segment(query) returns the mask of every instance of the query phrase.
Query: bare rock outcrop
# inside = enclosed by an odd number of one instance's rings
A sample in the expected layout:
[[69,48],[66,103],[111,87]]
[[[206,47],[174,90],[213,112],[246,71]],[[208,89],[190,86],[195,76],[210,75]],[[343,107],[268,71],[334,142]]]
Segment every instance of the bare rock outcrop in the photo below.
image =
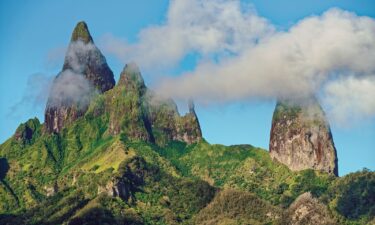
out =
[[269,148],[271,157],[286,165],[292,170],[297,171],[307,169],[312,169],[338,175],[337,155],[329,125],[324,113],[316,98],[312,97],[307,99],[300,99],[295,101],[289,100],[278,101],[274,112],[270,137],[270,143]]

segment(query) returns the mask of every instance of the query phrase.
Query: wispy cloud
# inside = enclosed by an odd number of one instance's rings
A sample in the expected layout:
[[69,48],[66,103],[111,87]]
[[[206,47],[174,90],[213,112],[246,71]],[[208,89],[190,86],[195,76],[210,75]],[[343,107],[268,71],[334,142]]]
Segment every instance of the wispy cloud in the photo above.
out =
[[[24,94],[21,100],[13,105],[10,109],[8,115],[12,117],[17,117],[22,114],[22,110],[28,109],[32,109],[35,111],[40,111],[44,110],[47,102],[49,107],[57,107],[63,105],[70,105],[74,104],[78,107],[86,108],[92,97],[98,93],[94,86],[89,82],[83,74],[89,55],[91,55],[96,51],[96,47],[91,43],[84,43],[81,41],[70,43],[65,52],[65,61],[69,63],[69,68],[66,68],[56,76],[42,73],[37,73],[29,76]],[[48,55],[47,58],[53,60],[55,56],[61,59],[61,49],[59,49],[56,54]]]
[[55,107],[77,105],[75,106],[85,108],[89,104],[91,99],[97,92],[95,88],[82,74],[78,74],[70,70],[65,70],[56,77],[53,83],[49,93],[48,103],[48,107]]
[[96,89],[91,82],[87,79],[83,73],[87,66],[87,64],[91,57],[96,53],[97,49],[95,45],[91,43],[85,43],[81,41],[77,41],[70,43],[66,53],[65,60],[66,67],[54,80],[51,87],[48,100],[48,107],[70,106],[74,104],[78,107],[86,108],[89,103],[91,99],[94,95],[98,93]]
[[62,62],[64,61],[65,55],[67,51],[67,47],[66,46],[64,47],[60,46],[60,47],[53,48],[48,51],[45,62],[45,68],[48,69],[56,69],[56,68],[60,69],[61,67]]
[[29,76],[27,81],[26,88],[24,91],[23,97],[10,108],[7,115],[12,118],[17,118],[22,115],[22,114],[25,109],[29,110],[38,111],[43,111],[46,103],[51,85],[53,80],[53,76],[48,75],[41,73],[37,73]]

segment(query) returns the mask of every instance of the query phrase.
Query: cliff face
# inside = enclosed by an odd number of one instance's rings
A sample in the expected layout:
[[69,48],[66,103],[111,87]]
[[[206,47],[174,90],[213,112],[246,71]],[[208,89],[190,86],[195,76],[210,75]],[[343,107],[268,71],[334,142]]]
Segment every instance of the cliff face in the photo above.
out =
[[199,122],[192,101],[189,105],[190,111],[185,115],[180,117],[177,107],[175,103],[172,99],[160,99],[158,96],[151,92],[150,91],[146,97],[147,109],[147,117],[150,122],[153,134],[155,138],[156,143],[163,145],[172,140],[182,141],[190,144],[198,141],[202,139],[202,135]]
[[197,115],[196,115],[193,101],[191,100],[190,100],[188,105],[189,107],[189,111],[185,116],[181,117],[180,118],[177,125],[177,137],[175,137],[175,139],[186,142],[187,143],[193,143],[199,141],[202,137],[201,129],[200,126]]
[[286,100],[282,101],[278,101],[274,112],[270,137],[270,144],[269,148],[271,157],[288,166],[290,169],[295,171],[307,169],[312,169],[334,174],[338,176],[337,156],[330,128],[323,111],[315,98],[294,101]]
[[80,21],[76,26],[72,34],[71,41],[67,50],[64,63],[62,70],[56,77],[52,85],[49,96],[45,112],[45,130],[49,133],[55,132],[57,133],[66,125],[74,121],[85,113],[92,97],[97,93],[102,93],[110,89],[116,84],[111,70],[108,66],[105,58],[101,53],[99,49],[95,46],[86,24]]

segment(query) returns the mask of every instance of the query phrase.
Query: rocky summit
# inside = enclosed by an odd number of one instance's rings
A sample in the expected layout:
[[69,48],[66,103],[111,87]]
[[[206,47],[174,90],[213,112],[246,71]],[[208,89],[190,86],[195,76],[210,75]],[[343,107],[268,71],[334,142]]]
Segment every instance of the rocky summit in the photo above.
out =
[[75,120],[83,115],[86,111],[91,98],[97,93],[102,93],[112,88],[115,84],[113,73],[107,64],[105,58],[100,51],[95,45],[85,22],[79,22],[76,26],[72,34],[71,41],[67,50],[64,63],[62,70],[56,77],[53,82],[49,96],[45,112],[45,129],[48,133],[59,132],[66,124],[70,124]]
[[278,101],[273,115],[269,149],[271,157],[286,165],[292,170],[297,171],[307,169],[312,169],[334,174],[338,175],[337,155],[329,125],[322,109],[315,97],[295,100],[282,100]]

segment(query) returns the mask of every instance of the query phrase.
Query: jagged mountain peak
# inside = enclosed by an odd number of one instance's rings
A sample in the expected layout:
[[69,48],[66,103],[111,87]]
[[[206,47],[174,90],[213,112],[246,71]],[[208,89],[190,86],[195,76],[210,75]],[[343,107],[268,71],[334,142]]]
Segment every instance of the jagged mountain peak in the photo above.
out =
[[66,70],[70,70],[75,73],[82,75],[100,92],[104,92],[112,88],[115,84],[114,76],[112,71],[109,67],[104,56],[94,43],[91,36],[86,23],[84,21],[80,21],[76,26],[73,31],[71,41],[67,50],[63,67],[62,72],[63,74]]
[[115,83],[113,72],[108,66],[105,58],[100,51],[94,44],[85,22],[79,22],[74,29],[70,43],[65,56],[64,64],[62,70],[56,77],[51,88],[45,112],[45,127],[48,133],[54,132],[58,133],[65,125],[70,123],[84,115],[93,96],[97,93],[102,93],[114,87]]
[[140,70],[138,65],[134,62],[129,62],[131,63],[127,63],[124,68],[125,72],[126,71],[137,73],[140,73]]
[[122,72],[121,71],[120,78],[118,84],[119,86],[123,86],[129,91],[136,91],[140,93],[140,94],[144,94],[145,92],[146,87],[142,76],[139,68],[136,63],[132,62],[125,65]]
[[202,139],[202,134],[200,128],[198,118],[191,103],[190,113],[184,116],[180,116],[175,102],[169,98],[164,98],[148,88],[145,84],[139,68],[135,63],[128,63],[124,68],[120,75],[118,83],[114,89],[104,94],[107,103],[104,111],[109,112],[109,133],[113,135],[123,134],[132,140],[142,140],[152,142],[162,146],[172,141],[182,141],[190,144],[197,142]]
[[193,99],[189,99],[188,101],[188,105],[189,113],[194,113],[195,115],[195,105]]
[[84,42],[85,43],[93,43],[93,40],[90,33],[87,25],[85,21],[82,21],[78,22],[73,31],[71,39],[71,42],[77,41],[79,40]]

